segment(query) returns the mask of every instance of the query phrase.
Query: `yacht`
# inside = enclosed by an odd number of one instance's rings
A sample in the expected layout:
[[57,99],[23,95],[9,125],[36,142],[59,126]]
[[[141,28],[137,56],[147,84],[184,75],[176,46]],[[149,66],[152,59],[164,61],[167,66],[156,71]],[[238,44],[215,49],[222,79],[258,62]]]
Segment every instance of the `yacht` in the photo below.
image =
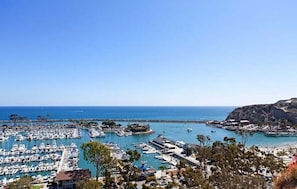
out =
[[101,130],[97,130],[93,128],[92,127],[89,131],[89,136],[92,138],[105,137],[105,133]]
[[124,136],[125,134],[126,133],[122,130],[118,130],[115,132],[117,136]]
[[21,141],[25,140],[25,137],[20,134],[19,134],[17,135],[16,136],[15,141]]
[[4,142],[4,141],[8,140],[8,137],[2,136],[0,136],[0,142]]

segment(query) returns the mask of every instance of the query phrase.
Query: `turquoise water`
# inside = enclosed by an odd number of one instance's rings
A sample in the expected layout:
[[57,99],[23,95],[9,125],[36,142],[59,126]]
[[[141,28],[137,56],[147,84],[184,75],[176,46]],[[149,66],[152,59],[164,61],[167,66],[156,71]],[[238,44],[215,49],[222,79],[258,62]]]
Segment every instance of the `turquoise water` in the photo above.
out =
[[[222,120],[234,109],[231,107],[133,107],[52,107],[0,107],[0,119],[7,119],[10,114],[14,113],[34,119],[39,115],[45,115],[50,114],[50,117],[54,119],[67,118],[107,118],[154,119],[190,120],[216,119],[217,120]],[[218,128],[209,127],[203,124],[197,124],[161,123],[150,123],[151,128],[156,132],[149,135],[143,135],[120,137],[113,133],[106,133],[106,137],[95,140],[103,142],[113,142],[118,144],[121,148],[125,150],[129,148],[133,149],[132,144],[137,143],[147,142],[160,134],[173,140],[179,140],[191,143],[198,143],[196,139],[197,134],[201,134],[209,136],[212,141],[221,140],[225,137],[235,137],[239,142],[241,138],[233,132]],[[247,145],[253,145],[270,146],[290,143],[294,143],[297,141],[297,137],[282,137],[284,138],[267,137],[260,133],[255,133],[253,136],[248,138]],[[82,139],[60,139],[55,141],[57,145],[61,144],[68,145],[66,144],[76,143],[78,147],[84,142],[91,141],[86,131],[82,131]],[[143,154],[141,161],[147,161],[148,165],[157,168],[162,165],[160,160],[154,158],[155,154]],[[44,140],[42,141],[22,141],[17,143],[25,143],[27,148],[31,148],[35,145],[38,145],[42,142],[52,144],[53,140]],[[84,168],[90,168],[93,174],[95,171],[93,166],[84,161],[83,158],[82,153],[80,153],[79,167]],[[0,144],[0,148],[10,148],[15,142],[13,136],[7,141]],[[192,128],[192,132],[187,132],[187,128]],[[128,123],[119,123],[126,127]]]

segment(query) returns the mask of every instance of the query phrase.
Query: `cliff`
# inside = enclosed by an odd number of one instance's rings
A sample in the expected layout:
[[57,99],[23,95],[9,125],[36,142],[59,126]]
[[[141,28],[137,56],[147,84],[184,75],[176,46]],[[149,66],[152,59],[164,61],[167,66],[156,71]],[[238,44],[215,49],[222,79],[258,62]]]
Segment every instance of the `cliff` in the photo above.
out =
[[252,123],[257,124],[276,124],[283,123],[297,125],[297,98],[292,98],[288,100],[281,100],[273,104],[272,104],[250,105],[237,108],[230,113],[227,117],[226,120],[230,119],[234,119],[238,121],[241,120],[248,120]]

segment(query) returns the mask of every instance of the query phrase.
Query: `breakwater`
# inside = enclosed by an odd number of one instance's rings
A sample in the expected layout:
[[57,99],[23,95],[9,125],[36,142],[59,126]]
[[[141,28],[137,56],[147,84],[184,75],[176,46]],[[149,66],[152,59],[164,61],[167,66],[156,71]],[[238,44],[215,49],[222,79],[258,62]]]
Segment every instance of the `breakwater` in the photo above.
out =
[[111,119],[101,118],[85,119],[81,118],[83,119],[54,119],[39,121],[41,120],[34,120],[20,121],[4,120],[0,120],[0,123],[5,124],[26,123],[44,123],[63,122],[70,122],[83,120],[84,121],[106,121],[125,122],[138,122],[157,123],[205,123],[211,120],[167,120],[159,119],[161,120],[155,119]]

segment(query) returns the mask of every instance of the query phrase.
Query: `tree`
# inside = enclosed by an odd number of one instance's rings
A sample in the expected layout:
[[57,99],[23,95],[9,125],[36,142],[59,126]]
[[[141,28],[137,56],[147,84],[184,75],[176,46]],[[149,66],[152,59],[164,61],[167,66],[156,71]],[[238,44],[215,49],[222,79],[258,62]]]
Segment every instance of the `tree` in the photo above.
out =
[[101,143],[96,141],[90,141],[92,142],[83,143],[81,147],[83,152],[84,159],[94,165],[96,169],[96,181],[98,181],[99,175],[103,171],[104,171],[111,159],[110,149],[108,147]]
[[129,149],[126,152],[126,154],[130,157],[127,159],[122,161],[122,167],[120,171],[123,178],[125,182],[129,183],[137,178],[138,168],[133,165],[133,162],[138,161],[140,159],[141,155],[137,150],[133,150]]
[[282,166],[282,161],[278,160],[272,155],[266,154],[261,152],[257,147],[253,146],[244,150],[242,143],[236,143],[235,139],[226,137],[224,139],[224,143],[217,141],[213,143],[211,156],[209,158],[213,163],[214,167],[211,168],[211,174],[209,177],[209,179],[213,185],[220,189],[228,188],[232,189],[243,188],[241,189],[258,188],[267,188],[265,180],[263,175],[259,173],[260,168],[265,168],[270,171],[277,171],[281,170]]
[[16,122],[20,116],[17,114],[11,114],[9,117],[10,120]]
[[137,150],[132,150],[128,149],[126,152],[127,155],[128,153],[129,157],[129,162],[133,163],[134,161],[138,161],[140,159],[141,155]]
[[105,160],[109,163],[104,164],[104,175],[105,179],[103,188],[106,189],[115,188],[116,183],[114,181],[111,176],[113,171],[116,171],[120,169],[119,166],[120,160],[119,160],[115,158],[110,156]]
[[33,178],[28,176],[25,176],[23,177],[18,180],[13,182],[8,185],[9,189],[29,189],[31,187],[33,180]]
[[105,120],[107,121],[104,121],[100,124],[107,126],[112,127],[116,126],[116,123],[114,121],[110,120]]
[[198,134],[196,137],[196,139],[200,142],[200,146],[204,147],[206,145],[210,142],[210,140],[209,136],[205,136],[205,135]]
[[203,168],[206,169],[206,164],[205,166],[206,159],[206,155],[207,151],[211,150],[204,145],[207,145],[210,141],[210,140],[209,136],[202,135],[198,134],[196,138],[197,138],[197,139],[200,143],[200,148],[198,150],[198,157],[200,161],[203,165]]
[[38,115],[37,117],[37,121],[42,122],[46,122],[47,121],[47,117],[46,116]]
[[20,116],[17,114],[11,114],[9,117],[10,120],[13,121],[15,126],[16,126],[16,122],[19,120]]
[[97,123],[99,122],[94,121],[91,121],[87,122],[87,127],[96,126],[100,125]]
[[95,180],[82,180],[80,181],[75,184],[75,188],[78,189],[102,189],[102,185],[103,187],[102,183],[99,182]]
[[275,189],[287,189],[296,188],[297,186],[297,164],[296,162],[292,162],[294,163],[290,164],[288,168],[283,172],[282,173],[279,177],[274,180]]
[[235,133],[241,136],[242,142],[241,140],[241,144],[244,146],[242,147],[245,147],[247,140],[248,142],[248,137],[253,135],[253,132],[252,131],[244,130],[239,130],[241,129],[237,130],[236,129]]
[[215,187],[212,187],[208,180],[207,178],[206,180],[201,170],[192,168],[193,167],[187,167],[183,174],[187,188],[197,188],[197,186],[202,189],[212,189]]

